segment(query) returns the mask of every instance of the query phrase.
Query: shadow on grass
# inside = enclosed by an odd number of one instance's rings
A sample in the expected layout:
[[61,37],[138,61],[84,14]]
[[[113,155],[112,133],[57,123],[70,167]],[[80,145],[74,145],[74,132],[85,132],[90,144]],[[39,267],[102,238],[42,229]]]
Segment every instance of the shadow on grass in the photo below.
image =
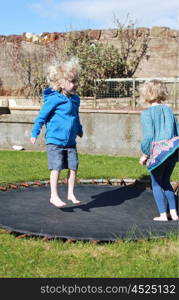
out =
[[150,175],[148,174],[142,174],[139,178],[138,180],[141,181],[145,181],[150,183]]

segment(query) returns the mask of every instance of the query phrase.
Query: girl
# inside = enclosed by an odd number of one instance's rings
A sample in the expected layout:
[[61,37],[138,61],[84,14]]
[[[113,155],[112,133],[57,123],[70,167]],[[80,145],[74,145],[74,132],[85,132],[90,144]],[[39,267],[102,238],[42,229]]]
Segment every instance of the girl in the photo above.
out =
[[68,176],[68,200],[71,200],[75,204],[81,203],[76,198],[74,194],[74,186],[77,168],[78,168],[78,158],[76,146],[76,139],[77,135],[82,137],[83,133],[79,118],[79,111],[80,99],[76,92],[78,85],[79,75],[80,69],[78,61],[76,58],[72,58],[70,61],[51,67],[48,74],[48,80],[50,87],[44,90],[43,97],[44,104],[41,109],[34,123],[31,140],[34,145],[43,125],[46,124],[46,139],[49,169],[51,170],[50,179],[51,195],[50,202],[57,207],[61,207],[67,204],[59,198],[57,187],[59,174],[62,169],[69,169]]
[[166,86],[162,81],[153,79],[144,83],[141,93],[142,98],[150,104],[150,107],[142,112],[141,117],[141,121],[143,132],[143,139],[141,145],[141,149],[143,153],[139,161],[141,165],[147,165],[148,170],[150,171],[151,181],[154,198],[160,214],[160,216],[153,219],[156,221],[168,221],[167,209],[165,203],[165,196],[168,201],[170,212],[170,216],[172,220],[178,220],[178,217],[176,209],[175,195],[172,187],[170,183],[170,177],[174,168],[178,158],[179,138],[179,126],[171,109],[166,105],[161,102],[167,99],[167,91]]

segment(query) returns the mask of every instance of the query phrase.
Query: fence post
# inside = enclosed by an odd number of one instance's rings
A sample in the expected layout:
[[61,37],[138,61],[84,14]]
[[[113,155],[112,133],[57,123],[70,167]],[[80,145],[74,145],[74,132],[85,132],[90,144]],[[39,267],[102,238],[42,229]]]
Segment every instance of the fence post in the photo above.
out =
[[175,77],[174,84],[174,97],[173,95],[174,99],[173,98],[174,101],[174,108],[177,108],[177,77]]
[[136,106],[136,101],[135,88],[135,77],[133,77],[133,82],[132,80],[133,84],[132,91],[133,89],[132,96],[132,107],[135,108]]
[[96,108],[96,80],[94,80],[94,91],[93,104],[93,108]]

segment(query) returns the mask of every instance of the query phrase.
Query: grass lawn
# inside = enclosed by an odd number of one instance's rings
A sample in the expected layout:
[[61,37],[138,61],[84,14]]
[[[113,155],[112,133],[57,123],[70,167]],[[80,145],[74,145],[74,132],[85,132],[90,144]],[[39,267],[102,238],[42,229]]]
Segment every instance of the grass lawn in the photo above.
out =
[[132,277],[137,278],[164,278],[178,278],[178,259],[179,247],[176,235],[166,238],[147,241],[115,241],[117,242],[96,245],[89,242],[84,242],[78,241],[75,243],[65,243],[59,240],[46,241],[39,238],[24,238],[19,239],[13,235],[7,233],[1,229],[0,232],[0,277],[20,277],[24,278],[29,277],[58,277],[77,277],[85,278],[89,277],[112,278],[128,278]]
[[[145,167],[141,166],[138,162],[139,159],[135,157],[121,157],[115,156],[97,155],[93,155],[79,154],[79,164],[78,177],[83,179],[98,178],[110,178],[108,179],[117,178],[131,178],[136,179],[149,178],[149,174]],[[24,152],[4,151],[0,151],[0,184],[3,184],[19,182],[39,180],[49,180],[49,172],[47,166],[47,161],[46,152]],[[178,178],[179,166],[177,165],[172,175],[171,180],[175,182]],[[66,175],[66,171],[64,170],[61,175],[63,179]]]
[[[178,236],[174,235],[170,235],[165,238],[137,241],[118,241],[111,243],[92,244],[91,242],[86,242],[78,241],[74,243],[66,243],[58,239],[52,240],[31,237],[25,238],[19,238],[3,229],[0,229],[0,277],[20,278],[37,277],[46,278],[55,277],[60,278],[65,277],[88,278],[86,277],[113,278],[175,278],[179,278],[179,253]],[[0,151],[0,184],[5,184],[18,182],[22,181],[45,180],[49,179],[49,172],[47,168],[46,152],[24,152]],[[139,179],[148,176],[146,169],[138,164],[138,158],[126,157],[117,157],[98,155],[85,155],[79,154],[79,165],[78,178],[134,178]],[[172,176],[172,181],[176,181],[178,173],[178,165]],[[63,177],[67,174],[63,171],[62,175]]]

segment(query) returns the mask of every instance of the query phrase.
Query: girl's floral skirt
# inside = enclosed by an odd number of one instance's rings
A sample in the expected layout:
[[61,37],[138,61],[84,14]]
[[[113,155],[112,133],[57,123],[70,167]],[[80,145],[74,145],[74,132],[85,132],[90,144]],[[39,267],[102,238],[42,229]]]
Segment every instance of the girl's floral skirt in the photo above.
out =
[[150,152],[150,156],[148,160],[147,161],[146,165],[149,171],[151,171],[158,167],[160,165],[171,155],[179,148],[179,136],[175,137],[171,138],[173,139],[166,140],[162,140],[157,142],[153,142],[152,145],[151,151]]

